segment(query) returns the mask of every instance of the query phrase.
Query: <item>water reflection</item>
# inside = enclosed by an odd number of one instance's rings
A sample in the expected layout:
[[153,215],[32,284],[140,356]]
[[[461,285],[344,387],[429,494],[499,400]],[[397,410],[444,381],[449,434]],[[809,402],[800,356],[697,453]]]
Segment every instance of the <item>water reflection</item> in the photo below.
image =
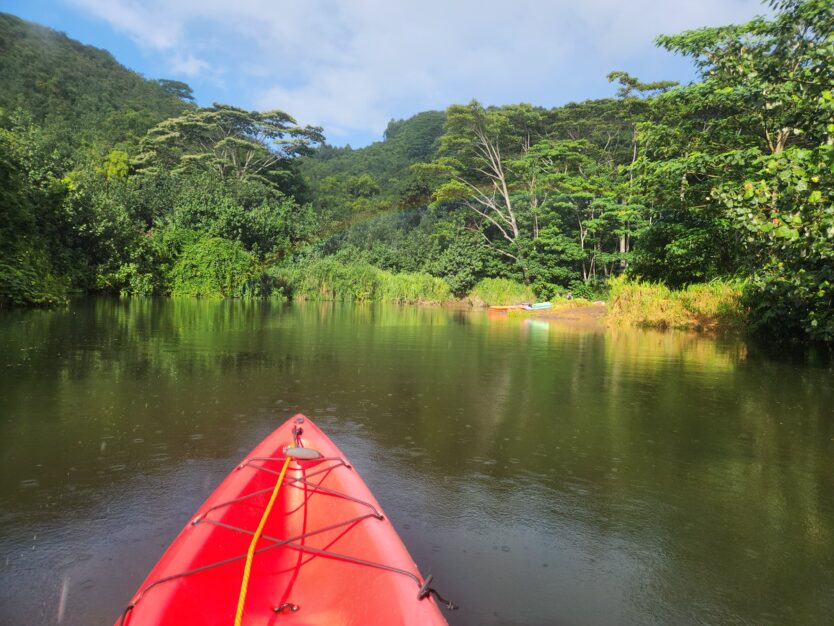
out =
[[419,562],[465,610],[450,617],[452,624],[789,623],[823,623],[834,607],[834,388],[828,365],[773,359],[738,341],[709,339],[690,334],[585,328],[533,319],[490,319],[485,313],[434,308],[256,303],[89,299],[64,310],[1,312],[0,319],[0,552],[6,564],[0,592],[0,623],[108,623],[188,516],[239,458],[282,419],[298,409],[309,413],[342,446],[374,490]]

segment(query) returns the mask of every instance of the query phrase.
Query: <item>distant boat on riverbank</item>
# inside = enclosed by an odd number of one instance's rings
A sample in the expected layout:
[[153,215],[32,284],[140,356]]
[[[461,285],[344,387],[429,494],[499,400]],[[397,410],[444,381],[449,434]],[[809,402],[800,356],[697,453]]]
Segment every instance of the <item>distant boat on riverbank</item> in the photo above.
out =
[[547,309],[552,307],[552,303],[548,302],[543,302],[541,303],[526,303],[510,305],[493,305],[489,306],[489,309],[495,311],[524,310],[538,310]]

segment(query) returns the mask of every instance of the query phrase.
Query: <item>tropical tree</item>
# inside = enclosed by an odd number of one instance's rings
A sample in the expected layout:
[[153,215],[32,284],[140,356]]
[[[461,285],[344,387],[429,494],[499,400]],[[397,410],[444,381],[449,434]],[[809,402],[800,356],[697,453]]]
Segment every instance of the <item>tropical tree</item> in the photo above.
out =
[[460,202],[481,219],[482,224],[474,227],[484,243],[496,253],[511,260],[527,278],[524,239],[530,237],[523,229],[521,212],[530,212],[531,206],[524,203],[517,205],[513,190],[516,180],[509,164],[510,160],[526,152],[544,131],[544,112],[528,105],[486,109],[474,100],[468,105],[451,107],[447,110],[445,132],[440,141],[440,152],[443,156],[427,167],[447,176],[447,180],[434,191],[435,202]]
[[658,38],[659,45],[693,59],[703,78],[701,83],[669,91],[654,100],[649,121],[640,128],[646,150],[636,164],[646,203],[652,208],[652,225],[643,241],[639,272],[678,284],[738,273],[753,276],[747,294],[756,327],[772,334],[806,334],[828,339],[834,336],[831,291],[834,231],[830,176],[834,128],[834,5],[828,0],[777,0],[770,3],[775,12],[772,19],[758,18],[742,25],[702,29]]
[[[603,104],[574,105],[570,112],[549,113],[526,105],[485,109],[475,101],[466,106],[449,107],[445,135],[440,138],[441,156],[429,165],[415,166],[419,170],[446,176],[435,188],[435,202],[458,203],[473,215],[471,227],[485,246],[508,261],[527,283],[532,283],[542,295],[581,281],[586,286],[625,266],[630,242],[642,208],[633,201],[620,168],[629,157],[629,119],[611,112],[620,104],[609,100]],[[601,120],[601,124],[586,124],[588,118]]]
[[299,126],[291,116],[281,111],[255,112],[216,103],[213,107],[187,112],[183,115],[167,119],[148,131],[140,146],[140,152],[133,164],[140,172],[151,173],[164,169],[179,172],[193,169],[210,171],[221,179],[255,179],[278,186],[290,172],[289,163],[293,157],[308,154],[315,145],[324,140],[320,127]]

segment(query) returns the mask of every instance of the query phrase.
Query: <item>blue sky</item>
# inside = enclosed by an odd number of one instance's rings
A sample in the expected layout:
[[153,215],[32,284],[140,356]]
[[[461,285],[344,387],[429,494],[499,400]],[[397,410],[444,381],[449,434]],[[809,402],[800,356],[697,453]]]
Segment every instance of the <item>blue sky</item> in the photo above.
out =
[[605,78],[610,70],[625,70],[645,80],[673,79],[685,82],[695,78],[689,62],[653,47],[654,36],[703,26],[743,22],[767,9],[755,0],[331,0],[0,0],[0,9],[55,28],[84,43],[108,49],[120,63],[150,78],[172,78],[190,83],[200,104],[223,102],[251,109],[283,109],[302,122],[322,125],[330,144],[360,146],[379,139],[388,121],[475,98],[488,105],[524,102],[547,106],[613,95],[615,89]]

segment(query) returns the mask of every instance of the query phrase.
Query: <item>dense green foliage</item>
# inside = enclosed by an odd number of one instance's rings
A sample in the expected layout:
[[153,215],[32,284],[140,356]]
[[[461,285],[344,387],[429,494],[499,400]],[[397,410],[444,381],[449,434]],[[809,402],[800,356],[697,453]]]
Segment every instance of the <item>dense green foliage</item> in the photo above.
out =
[[254,112],[220,104],[198,109],[186,84],[171,80],[148,81],[118,65],[108,54],[76,43],[57,33],[4,15],[0,18],[0,76],[7,87],[0,96],[0,177],[4,210],[0,220],[0,303],[55,303],[74,291],[226,297],[267,296],[280,284],[288,297],[436,301],[471,295],[471,301],[497,302],[573,296],[596,300],[613,281],[615,298],[641,302],[647,289],[679,304],[682,316],[724,319],[706,304],[719,285],[731,284],[751,328],[766,335],[834,340],[834,8],[829,0],[771,0],[772,16],[740,25],[707,28],[657,38],[658,46],[692,59],[701,80],[681,87],[670,81],[645,83],[621,70],[609,74],[618,96],[549,109],[526,104],[487,107],[475,101],[390,122],[383,140],[361,149],[329,147],[318,127],[301,127],[284,111]]
[[355,262],[344,264],[331,258],[293,264],[277,271],[278,278],[285,286],[287,294],[291,298],[315,300],[366,301],[376,300],[400,303],[439,303],[451,300],[452,294],[447,283],[442,279],[420,272],[402,272],[395,274],[381,270],[367,263]]
[[318,231],[318,221],[309,205],[295,200],[303,195],[303,183],[295,164],[296,157],[310,151],[322,138],[320,128],[298,126],[291,116],[279,111],[258,113],[218,104],[201,110],[192,104],[190,87],[176,81],[149,81],[117,64],[108,53],[75,43],[59,33],[0,14],[0,76],[5,87],[0,102],[0,175],[3,210],[0,214],[0,304],[47,304],[62,301],[71,292],[88,291],[141,295],[167,294],[215,297],[268,295],[274,283],[259,270],[295,251]]
[[[60,238],[60,233],[55,233],[47,219],[60,205],[61,190],[34,167],[39,148],[39,134],[30,127],[19,134],[0,128],[0,220],[0,304],[3,300],[16,304],[47,304],[61,301],[65,295],[65,289],[57,274],[59,270],[54,266],[62,264],[62,259],[52,259],[46,249],[46,241]],[[40,227],[41,223],[48,226],[48,230]]]
[[645,147],[634,168],[653,221],[644,239],[636,268],[640,274],[679,285],[694,281],[734,275],[752,276],[745,294],[755,329],[776,336],[804,335],[823,340],[834,340],[834,304],[830,287],[834,257],[834,202],[832,173],[834,149],[834,7],[829,0],[782,0],[771,3],[777,13],[771,21],[759,18],[745,25],[710,28],[659,38],[661,46],[692,58],[702,73],[702,82],[658,96],[640,130]]
[[[450,106],[433,153],[410,169],[432,191],[431,206],[403,214],[390,213],[402,205],[396,198],[381,204],[377,219],[358,224],[345,220],[350,231],[331,242],[331,251],[395,270],[421,270],[445,277],[458,295],[468,292],[482,278],[504,278],[529,285],[540,299],[568,292],[593,299],[611,278],[624,273],[677,288],[718,279],[745,278],[743,301],[750,328],[766,335],[834,340],[834,95],[834,8],[829,0],[773,0],[773,18],[759,18],[742,25],[708,28],[657,38],[660,47],[691,58],[702,75],[699,82],[681,87],[667,81],[646,84],[624,72],[612,72],[608,79],[619,84],[618,98],[577,103],[550,110],[525,104],[489,108],[477,103]],[[358,150],[353,163],[363,163]]]
[[248,281],[252,278],[256,264],[255,258],[245,250],[241,242],[215,237],[207,237],[196,242],[185,249],[171,270],[172,286],[171,293],[175,296],[185,296],[215,298],[221,298],[239,295]]
[[443,112],[429,111],[418,114],[407,120],[392,120],[385,131],[385,140],[355,151],[349,146],[342,148],[325,145],[315,152],[315,158],[303,160],[302,171],[309,182],[313,201],[318,211],[329,220],[333,229],[338,229],[347,224],[353,224],[381,211],[419,206],[424,206],[430,199],[432,189],[420,176],[411,171],[411,165],[432,158],[437,140],[442,133],[445,116]]
[[[0,75],[3,87],[0,91],[0,108],[9,111],[21,108],[26,110],[34,122],[54,135],[72,137],[72,144],[61,146],[75,152],[83,143],[112,145],[138,141],[150,127],[166,118],[180,114],[188,106],[185,101],[191,100],[190,89],[175,81],[149,81],[120,65],[108,52],[84,45],[48,28],[26,22],[14,16],[0,13]],[[172,85],[181,85],[179,90],[172,89]]]

